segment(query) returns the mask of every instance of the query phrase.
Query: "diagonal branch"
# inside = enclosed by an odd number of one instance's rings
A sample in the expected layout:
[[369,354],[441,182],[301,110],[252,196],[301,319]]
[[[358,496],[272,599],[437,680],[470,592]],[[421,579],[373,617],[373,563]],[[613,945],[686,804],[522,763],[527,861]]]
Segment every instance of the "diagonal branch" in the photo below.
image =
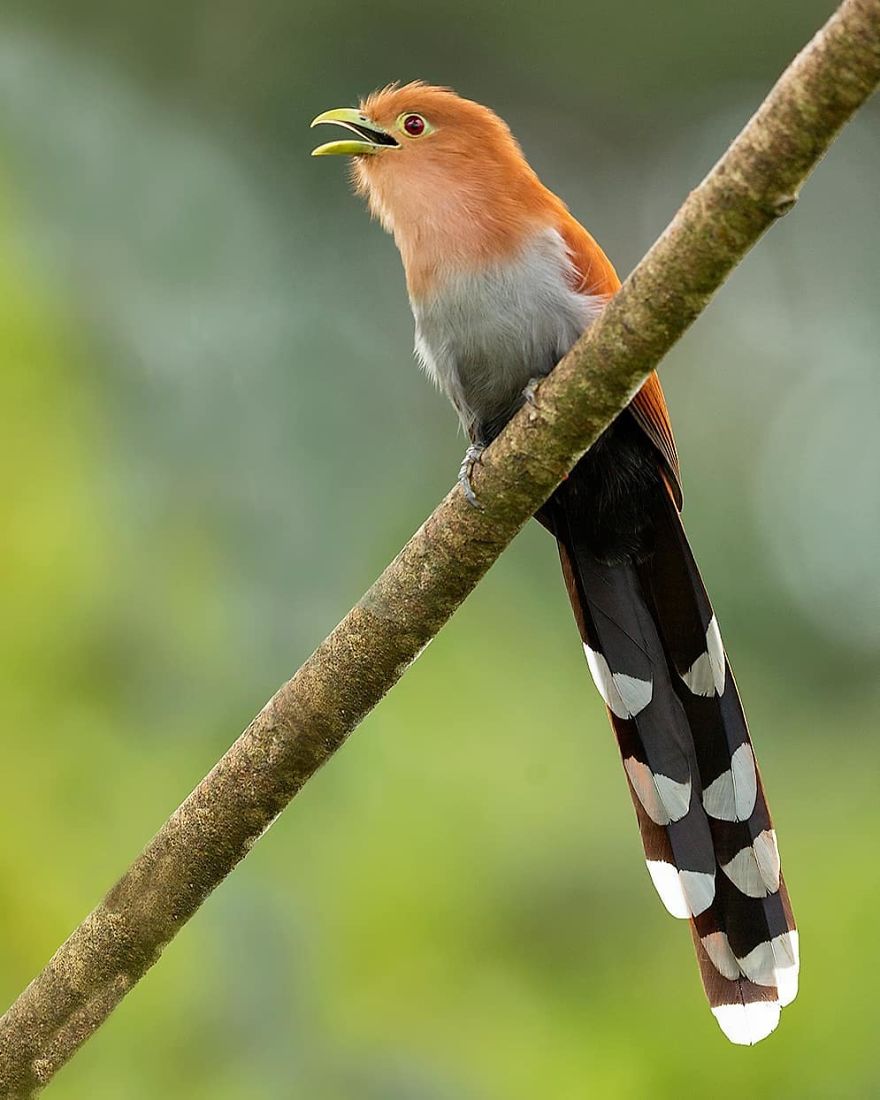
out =
[[449,494],[359,602],[263,710],[161,829],[106,897],[69,938],[0,1020],[0,1093],[8,1099],[35,1096],[160,956],[161,951],[317,769],[334,753],[448,619],[527,520],[627,402],[762,233],[794,204],[800,187],[840,129],[880,82],[880,0],[846,0],[786,71],[752,120],[680,211],[595,324],[539,388],[536,406],[525,406],[487,452],[476,483],[485,511],[469,510],[457,489]]

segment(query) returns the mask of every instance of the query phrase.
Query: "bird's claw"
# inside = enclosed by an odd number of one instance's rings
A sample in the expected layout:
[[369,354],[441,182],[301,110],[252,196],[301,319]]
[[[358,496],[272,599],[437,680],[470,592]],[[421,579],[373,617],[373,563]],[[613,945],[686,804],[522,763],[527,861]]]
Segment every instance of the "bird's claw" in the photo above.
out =
[[539,376],[530,379],[522,392],[522,396],[525,402],[532,406],[536,406],[536,393],[539,385],[544,378]]
[[468,448],[461,464],[458,476],[458,481],[461,486],[465,498],[469,505],[482,511],[482,506],[479,502],[471,484],[471,476],[475,466],[480,460],[485,447],[481,444],[471,444]]

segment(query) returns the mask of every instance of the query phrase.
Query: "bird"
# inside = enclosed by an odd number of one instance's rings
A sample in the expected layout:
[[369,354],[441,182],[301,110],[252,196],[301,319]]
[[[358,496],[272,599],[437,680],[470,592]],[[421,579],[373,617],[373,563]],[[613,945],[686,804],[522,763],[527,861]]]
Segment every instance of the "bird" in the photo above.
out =
[[[799,938],[782,874],[778,844],[743,710],[714,612],[683,527],[681,469],[666,402],[657,373],[652,373],[624,411],[613,421],[535,516],[557,541],[562,570],[590,673],[608,712],[634,806],[650,879],[670,915],[689,921],[705,994],[722,1032],[735,1044],[753,1045],[771,1033],[798,990]],[[470,443],[458,477],[468,503],[481,507],[472,480],[482,454],[524,402],[535,401],[541,381],[601,313],[621,284],[612,262],[560,198],[542,184],[506,123],[493,110],[444,87],[418,82],[389,84],[350,107],[321,112],[311,125],[341,125],[349,134],[313,149],[313,156],[349,156],[354,189],[398,245],[415,326],[415,355],[426,373],[452,403]]]

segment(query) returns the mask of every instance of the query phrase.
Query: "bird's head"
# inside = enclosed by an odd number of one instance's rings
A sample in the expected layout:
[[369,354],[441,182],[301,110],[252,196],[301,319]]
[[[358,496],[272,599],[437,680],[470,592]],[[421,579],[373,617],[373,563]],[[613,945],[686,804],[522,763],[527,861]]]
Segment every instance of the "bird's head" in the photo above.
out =
[[387,87],[364,98],[359,107],[330,110],[318,116],[311,125],[334,123],[352,131],[353,137],[321,145],[313,151],[313,156],[350,155],[356,189],[366,196],[372,211],[395,237],[411,283],[445,265],[459,267],[484,261],[511,249],[534,224],[549,221],[562,204],[541,185],[506,124],[489,108],[463,98],[451,90],[418,82]]

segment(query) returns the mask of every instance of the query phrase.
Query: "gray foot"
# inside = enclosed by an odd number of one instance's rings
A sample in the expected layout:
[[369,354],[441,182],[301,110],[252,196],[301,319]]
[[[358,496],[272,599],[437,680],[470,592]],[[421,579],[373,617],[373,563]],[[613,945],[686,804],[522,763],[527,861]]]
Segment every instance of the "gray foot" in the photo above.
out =
[[536,403],[535,397],[538,386],[543,380],[543,376],[538,376],[530,379],[522,392],[522,396],[527,404],[534,406]]
[[458,481],[462,488],[466,500],[473,507],[478,509],[482,508],[472,487],[471,478],[475,465],[479,462],[485,448],[484,444],[471,444],[468,448],[461,464],[458,476]]

